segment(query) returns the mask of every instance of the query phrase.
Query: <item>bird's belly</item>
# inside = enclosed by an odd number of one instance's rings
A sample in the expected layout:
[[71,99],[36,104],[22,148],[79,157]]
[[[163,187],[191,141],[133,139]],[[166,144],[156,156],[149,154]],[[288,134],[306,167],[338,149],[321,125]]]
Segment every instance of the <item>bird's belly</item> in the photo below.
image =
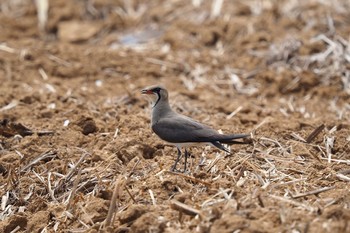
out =
[[211,145],[211,143],[209,142],[189,142],[187,143],[169,143],[173,145],[174,145],[178,148],[180,149],[182,148],[186,148],[194,146],[200,146]]

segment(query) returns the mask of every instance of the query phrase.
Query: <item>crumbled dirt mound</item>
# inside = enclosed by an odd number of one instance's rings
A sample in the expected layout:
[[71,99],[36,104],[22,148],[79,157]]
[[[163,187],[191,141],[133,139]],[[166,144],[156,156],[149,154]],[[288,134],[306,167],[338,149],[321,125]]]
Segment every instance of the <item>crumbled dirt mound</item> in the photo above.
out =
[[[130,1],[99,0],[91,1],[49,1],[47,13],[44,5],[36,6],[34,1],[21,0],[17,1],[5,0],[0,3],[1,32],[0,37],[0,192],[1,199],[0,220],[0,232],[77,232],[328,232],[350,232],[350,105],[349,3],[345,1],[225,1],[197,1],[174,0]],[[226,133],[252,133],[252,144],[231,145],[232,156],[208,147],[194,147],[190,149],[189,172],[184,174],[169,172],[176,156],[176,149],[157,138],[150,128],[150,105],[140,92],[141,88],[160,83],[169,89],[171,106],[176,110]]]

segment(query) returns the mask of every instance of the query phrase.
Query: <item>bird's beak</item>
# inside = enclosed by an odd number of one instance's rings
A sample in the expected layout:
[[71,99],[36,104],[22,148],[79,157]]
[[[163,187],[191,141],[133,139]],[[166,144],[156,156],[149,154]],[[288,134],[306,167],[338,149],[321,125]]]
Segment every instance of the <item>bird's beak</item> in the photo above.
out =
[[141,94],[152,94],[154,93],[150,90],[145,89],[141,91]]

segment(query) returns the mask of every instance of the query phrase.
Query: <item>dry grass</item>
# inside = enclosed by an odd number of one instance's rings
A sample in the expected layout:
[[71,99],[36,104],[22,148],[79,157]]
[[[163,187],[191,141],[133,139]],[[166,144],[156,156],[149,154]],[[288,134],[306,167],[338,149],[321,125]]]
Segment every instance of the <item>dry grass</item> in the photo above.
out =
[[[19,166],[10,168],[0,184],[1,203],[0,220],[5,220],[27,211],[28,203],[34,197],[46,203],[56,215],[40,232],[59,231],[81,232],[91,230],[107,230],[114,227],[132,231],[132,224],[145,214],[129,213],[132,206],[145,205],[150,213],[156,212],[158,225],[170,230],[177,229],[208,232],[216,221],[223,219],[227,216],[244,217],[251,220],[265,211],[277,215],[277,219],[268,219],[269,225],[289,223],[291,225],[279,227],[277,231],[299,231],[296,223],[305,220],[307,224],[320,218],[324,219],[329,206],[340,206],[344,219],[330,218],[318,229],[332,229],[334,222],[346,221],[349,212],[348,195],[350,176],[346,168],[350,165],[349,150],[349,135],[350,105],[337,96],[318,105],[325,109],[319,110],[311,100],[318,95],[317,91],[298,95],[308,84],[303,77],[305,70],[316,75],[317,86],[324,87],[333,83],[336,78],[340,80],[342,95],[350,95],[350,40],[337,33],[334,14],[346,10],[350,3],[344,1],[334,1],[331,5],[325,1],[261,1],[252,0],[243,2],[256,16],[275,7],[289,18],[310,17],[304,10],[314,3],[332,9],[333,14],[328,14],[326,21],[327,30],[311,38],[293,37],[288,33],[282,41],[274,41],[264,49],[248,49],[252,57],[266,62],[267,66],[245,69],[240,66],[224,65],[216,67],[211,62],[199,62],[190,65],[182,63],[192,57],[194,53],[185,53],[177,59],[165,56],[170,50],[167,44],[158,45],[154,40],[132,46],[119,44],[108,48],[119,49],[124,53],[131,51],[140,54],[160,50],[160,58],[148,56],[143,64],[158,66],[161,71],[177,75],[179,69],[185,71],[178,76],[183,90],[177,92],[172,104],[187,113],[191,107],[180,101],[185,99],[177,93],[188,91],[209,90],[217,96],[243,95],[251,102],[264,98],[261,88],[264,84],[259,75],[264,71],[273,71],[276,76],[283,76],[286,71],[293,73],[293,77],[279,90],[282,94],[277,105],[271,106],[262,100],[263,107],[248,111],[255,103],[240,103],[222,118],[229,122],[237,117],[259,111],[264,116],[264,110],[282,114],[279,119],[288,118],[291,122],[297,114],[300,125],[309,125],[310,119],[319,119],[305,131],[297,131],[295,127],[283,125],[288,121],[276,122],[274,116],[259,117],[256,123],[247,128],[253,139],[252,145],[236,148],[234,157],[203,149],[201,159],[192,160],[190,174],[181,174],[168,171],[168,167],[155,159],[147,160],[140,156],[126,162],[121,159],[127,151],[106,151],[108,158],[99,160],[94,157],[105,155],[102,149],[94,151],[80,147],[69,147],[59,151],[49,150],[27,159],[17,149],[13,156],[21,157]],[[223,0],[214,0],[210,2],[194,0],[174,9],[165,18],[170,22],[180,17],[197,22],[215,22],[219,20],[228,21],[230,13]],[[136,5],[133,1],[124,1],[124,6],[113,9],[114,13],[125,21],[141,22],[147,13],[147,4]],[[106,147],[120,142],[128,148],[135,146],[132,139],[123,141],[125,125],[113,125],[114,130],[99,135],[110,140]],[[108,194],[108,211],[95,218],[86,204],[94,198]],[[43,32],[48,20],[48,1],[36,0],[39,27]],[[21,1],[14,1],[19,4],[16,8],[11,1],[4,1],[1,6],[2,12],[19,17],[23,15]],[[37,68],[38,74],[45,84],[42,88],[53,95],[58,91],[49,83],[50,75],[45,68]],[[298,53],[305,43],[322,43],[325,49],[305,56]],[[211,57],[218,59],[231,51],[219,41],[211,51]],[[48,53],[47,58],[57,65],[69,68],[74,66],[70,60]],[[0,51],[21,56],[25,51],[0,43]],[[21,102],[14,100],[1,106],[0,113],[18,108]],[[131,99],[129,93],[108,106],[112,108]],[[307,30],[320,18],[316,14],[302,30]],[[78,102],[77,97],[68,93],[65,99]],[[272,131],[276,125],[289,133]],[[0,142],[0,154],[9,153]],[[10,140],[24,141],[23,137],[15,136]],[[173,151],[161,148],[165,156]],[[131,219],[120,223],[125,214]],[[252,34],[258,33],[254,27],[247,33]],[[69,159],[59,162],[64,153]],[[21,231],[21,227],[15,227],[11,232]],[[336,143],[341,140],[344,144],[336,148]],[[60,126],[64,128],[70,125],[68,121]],[[327,113],[327,119],[322,119],[322,112]],[[239,231],[245,227],[239,226],[234,229]],[[200,8],[206,14],[197,13]],[[343,139],[344,129],[348,135]],[[300,218],[291,215],[300,213]],[[350,229],[347,224],[341,229]],[[57,211],[54,206],[62,208]],[[180,196],[187,194],[186,199]]]

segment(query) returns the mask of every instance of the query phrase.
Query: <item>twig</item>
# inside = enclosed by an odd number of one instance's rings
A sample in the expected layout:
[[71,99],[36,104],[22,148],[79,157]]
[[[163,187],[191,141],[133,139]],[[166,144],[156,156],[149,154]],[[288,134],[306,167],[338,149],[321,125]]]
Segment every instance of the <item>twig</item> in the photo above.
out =
[[217,164],[220,159],[222,159],[222,158],[221,154],[219,154],[210,165],[207,169],[206,171],[207,173]]
[[56,191],[57,190],[61,189],[62,186],[67,183],[68,179],[69,181],[73,175],[76,171],[77,169],[84,160],[86,157],[86,156],[90,155],[89,153],[85,152],[80,158],[77,163],[64,178],[60,181],[60,184],[56,187]]
[[227,116],[226,115],[226,119],[230,119],[234,116],[240,111],[244,108],[241,106],[239,106],[239,107]]
[[1,109],[0,107],[0,112],[8,110],[13,108],[17,106],[19,102],[16,100],[12,100],[10,103],[5,106],[4,105]]
[[180,212],[188,215],[193,216],[199,215],[200,217],[200,211],[183,203],[176,200],[171,200],[171,208]]
[[[232,189],[226,189],[224,190],[220,188],[220,190],[215,194],[208,199],[204,201],[201,205],[202,209],[203,208],[210,205],[224,201],[233,200],[235,199],[232,199],[232,194],[233,196],[234,192]],[[219,196],[221,196],[221,195],[225,197],[223,199],[215,200],[214,199]]]
[[337,173],[336,176],[339,180],[346,181],[350,182],[350,177],[344,175],[339,173]]
[[297,140],[304,142],[304,143],[307,142],[306,140],[296,133],[294,132],[290,135],[293,137]]
[[54,158],[58,152],[54,151],[48,150],[50,151],[47,151],[40,155],[36,158],[30,162],[25,166],[21,169],[21,172],[24,172],[25,171],[42,160],[49,158]]
[[39,73],[42,77],[44,81],[47,81],[48,80],[48,76],[44,70],[43,68],[39,68],[38,71]]
[[299,178],[301,179],[297,179],[285,182],[278,183],[271,186],[270,190],[274,189],[274,188],[286,185],[293,184],[297,182],[304,181],[307,179],[305,178]]
[[272,119],[271,117],[267,117],[265,118],[264,118],[262,122],[261,122],[256,126],[254,128],[251,132],[254,133],[254,132],[265,124],[270,122]]
[[20,230],[21,228],[22,227],[18,226],[17,227],[13,229],[10,233],[14,233]]
[[165,171],[165,173],[168,173],[173,175],[177,175],[187,179],[191,180],[195,182],[200,183],[206,186],[211,186],[211,183],[198,179],[194,177],[190,176],[180,173],[169,171]]
[[270,138],[262,137],[261,136],[260,140],[268,141],[274,143],[275,145],[281,147],[279,148],[283,148],[281,144],[276,140]]
[[38,26],[40,31],[43,32],[45,31],[45,27],[47,22],[48,16],[49,5],[49,1],[47,0],[36,0],[35,3],[37,10]]
[[66,176],[64,179],[65,181],[70,180],[71,177],[75,172],[80,165],[85,159],[88,155],[91,155],[88,153],[84,153],[80,158],[76,164]]
[[128,194],[133,201],[135,205],[137,203],[135,199],[131,193],[130,192],[126,185],[125,184],[125,189]]
[[[350,165],[350,160],[346,160],[334,159],[329,160],[332,162],[343,163]],[[328,160],[328,158],[320,158],[323,160]]]
[[146,58],[145,61],[150,63],[158,65],[163,66],[169,67],[173,69],[177,69],[179,66],[178,64],[173,62],[165,61],[159,59],[151,58]]
[[117,138],[117,137],[119,133],[119,128],[116,128],[115,132],[113,136],[113,139]]
[[135,163],[128,176],[128,180],[134,173],[136,168],[140,162],[142,160],[138,159],[136,163]]
[[76,193],[77,188],[81,177],[81,173],[82,169],[81,167],[78,171],[78,173],[76,179],[74,180],[72,189],[69,197],[68,202],[66,209],[68,212],[70,209],[70,208],[73,198]]
[[220,14],[222,8],[223,2],[223,0],[213,0],[211,8],[211,12],[210,17],[213,18],[217,18]]
[[301,207],[309,211],[314,212],[315,212],[316,209],[308,205],[306,205],[302,203],[296,201],[283,197],[272,195],[268,195],[272,198],[276,200],[277,200],[296,206]]
[[134,173],[136,168],[140,162],[142,160],[138,159],[136,163],[135,163],[133,167],[129,173],[126,180],[124,187],[126,191],[130,197],[133,201],[135,203],[137,203],[135,199],[127,187],[127,185],[129,182],[130,178]]
[[38,131],[36,132],[38,136],[51,135],[55,134],[54,133],[54,131],[44,130],[46,131]]
[[111,224],[113,216],[115,212],[116,206],[116,201],[120,194],[121,187],[124,185],[122,181],[122,177],[120,174],[119,176],[116,182],[115,181],[114,189],[112,197],[109,208],[107,216],[105,222],[104,226],[107,227],[109,227]]
[[56,62],[61,65],[63,65],[67,67],[73,66],[72,65],[72,64],[58,57],[51,54],[49,54],[48,57],[49,59]]
[[333,136],[329,137],[327,137],[325,138],[326,150],[327,155],[328,159],[328,163],[331,163],[332,159],[332,151],[334,144],[335,137]]
[[48,175],[47,179],[48,181],[47,186],[48,184],[48,192],[50,196],[52,199],[53,200],[56,202],[57,202],[57,200],[54,195],[54,191],[52,190],[51,181],[51,174],[53,173],[49,172]]
[[322,131],[325,127],[325,125],[323,124],[318,127],[306,138],[306,142],[309,143],[316,137],[317,137],[317,136],[321,131],[322,133]]
[[17,50],[6,45],[6,43],[0,43],[0,51],[4,51],[10,53],[16,53],[17,51]]
[[300,194],[294,195],[292,195],[292,198],[296,199],[297,198],[303,197],[311,195],[315,195],[320,193],[323,192],[334,189],[336,187],[332,186],[330,187],[326,187],[315,190]]
[[156,205],[156,201],[152,190],[150,189],[148,190],[152,201],[153,206],[154,205]]

